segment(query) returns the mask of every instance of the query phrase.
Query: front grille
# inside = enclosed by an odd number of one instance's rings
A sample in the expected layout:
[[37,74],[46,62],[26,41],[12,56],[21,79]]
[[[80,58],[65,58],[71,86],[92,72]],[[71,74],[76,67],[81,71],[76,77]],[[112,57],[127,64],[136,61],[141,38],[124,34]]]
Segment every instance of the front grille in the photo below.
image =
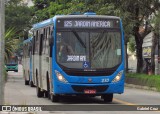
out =
[[59,64],[60,66],[67,75],[72,76],[110,76],[111,75],[116,71],[119,66],[119,65],[116,66],[112,68],[100,69],[77,69],[64,67],[64,66]]
[[109,85],[101,86],[82,86],[72,85],[73,90],[77,92],[84,92],[85,89],[91,89],[91,90],[95,89],[97,93],[98,92],[103,92],[107,90],[108,86]]
[[108,76],[113,74],[115,70],[103,71],[90,71],[76,70],[64,70],[64,71],[67,75],[76,76]]

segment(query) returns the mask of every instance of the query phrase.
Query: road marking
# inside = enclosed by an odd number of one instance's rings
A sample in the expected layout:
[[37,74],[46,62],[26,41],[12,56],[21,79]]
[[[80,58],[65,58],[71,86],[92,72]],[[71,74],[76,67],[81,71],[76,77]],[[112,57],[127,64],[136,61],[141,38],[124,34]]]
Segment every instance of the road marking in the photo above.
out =
[[138,105],[136,104],[135,104],[124,101],[114,98],[113,97],[113,101],[127,105]]
[[[131,105],[135,107],[137,107],[141,105],[131,103],[129,102],[124,101],[114,98],[113,97],[113,101],[124,104],[125,105]],[[155,112],[160,112],[160,110],[156,111],[152,110]]]

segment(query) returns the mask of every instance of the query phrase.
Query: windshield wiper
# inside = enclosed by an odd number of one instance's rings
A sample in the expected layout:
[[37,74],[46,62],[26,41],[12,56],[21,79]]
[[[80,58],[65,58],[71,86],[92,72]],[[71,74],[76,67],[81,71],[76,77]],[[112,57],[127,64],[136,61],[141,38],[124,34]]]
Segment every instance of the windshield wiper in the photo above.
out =
[[86,48],[86,46],[80,37],[77,33],[76,31],[72,31],[76,37],[77,39],[84,48]]

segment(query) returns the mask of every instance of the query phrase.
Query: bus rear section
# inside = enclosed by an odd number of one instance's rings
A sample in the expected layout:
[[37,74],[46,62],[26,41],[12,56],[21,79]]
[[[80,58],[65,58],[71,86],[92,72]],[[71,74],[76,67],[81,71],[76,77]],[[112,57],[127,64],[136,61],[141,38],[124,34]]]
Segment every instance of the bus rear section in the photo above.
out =
[[16,56],[11,56],[8,61],[7,61],[5,65],[7,73],[9,71],[13,71],[18,72],[18,57]]

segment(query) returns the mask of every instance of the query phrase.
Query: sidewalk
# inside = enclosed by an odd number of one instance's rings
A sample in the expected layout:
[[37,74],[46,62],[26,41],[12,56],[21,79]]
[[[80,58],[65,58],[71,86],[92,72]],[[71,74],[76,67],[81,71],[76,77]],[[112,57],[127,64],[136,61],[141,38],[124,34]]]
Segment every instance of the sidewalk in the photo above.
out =
[[[12,105],[26,105],[25,98],[26,100],[26,95],[22,95],[26,93],[24,93],[19,89],[17,89],[22,87],[18,86],[23,84],[24,85],[23,73],[22,66],[23,65],[19,65],[18,68],[19,71],[17,72],[12,72],[14,71],[8,72],[8,79],[6,83],[5,82],[4,93],[4,102],[5,102],[4,104],[9,106]],[[0,112],[0,114],[47,114],[51,112],[46,112],[42,111],[44,112]],[[18,83],[20,84],[17,84]]]
[[[23,82],[23,78],[22,65],[19,65],[18,68],[18,72],[10,71],[8,73],[8,78],[6,84],[5,82],[4,93],[4,100],[6,105],[9,105],[18,104],[18,102],[21,104],[22,104],[23,98],[19,92],[21,91],[18,91],[18,86],[16,86],[16,89],[14,85],[17,83],[21,83]],[[18,98],[18,101],[17,100]]]

